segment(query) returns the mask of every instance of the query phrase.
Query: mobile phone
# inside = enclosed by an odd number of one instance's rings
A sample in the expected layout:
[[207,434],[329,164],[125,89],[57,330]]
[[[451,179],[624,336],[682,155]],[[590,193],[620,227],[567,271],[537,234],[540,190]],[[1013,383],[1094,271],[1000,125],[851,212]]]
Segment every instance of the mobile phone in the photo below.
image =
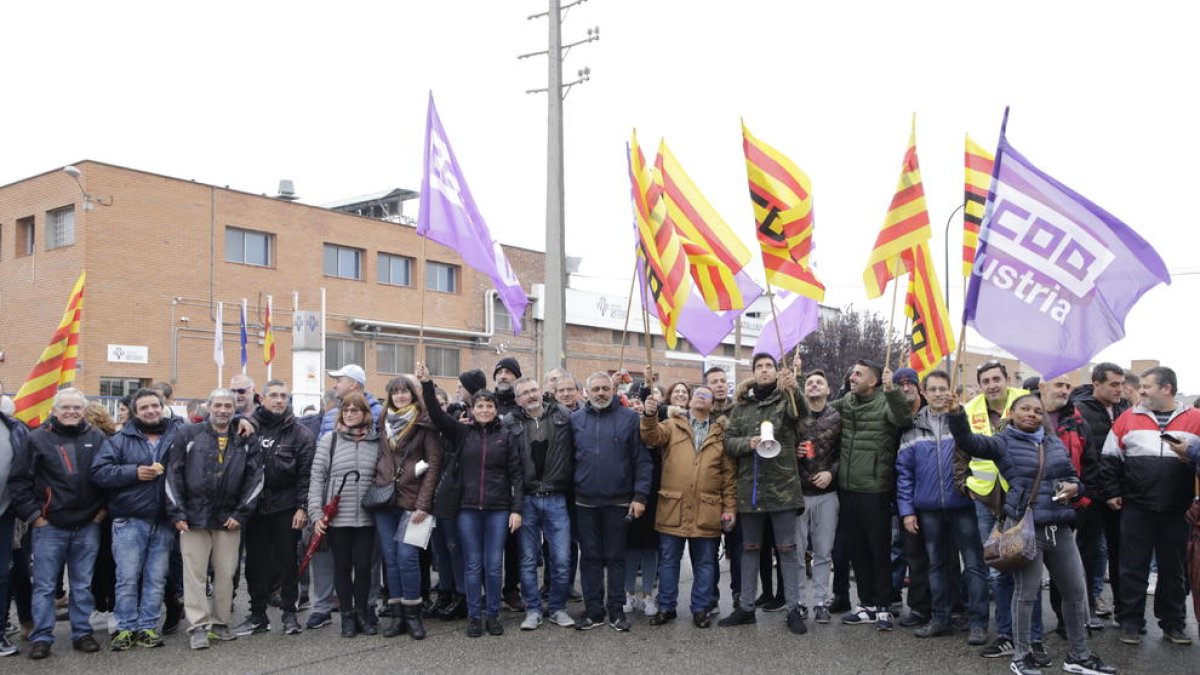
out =
[[1054,501],[1065,504],[1068,500],[1068,496],[1065,492],[1066,487],[1070,484],[1065,481],[1058,481],[1055,486],[1056,492],[1053,498]]
[[1176,444],[1180,442],[1180,439],[1168,433],[1164,432],[1159,435],[1161,439],[1170,443]]

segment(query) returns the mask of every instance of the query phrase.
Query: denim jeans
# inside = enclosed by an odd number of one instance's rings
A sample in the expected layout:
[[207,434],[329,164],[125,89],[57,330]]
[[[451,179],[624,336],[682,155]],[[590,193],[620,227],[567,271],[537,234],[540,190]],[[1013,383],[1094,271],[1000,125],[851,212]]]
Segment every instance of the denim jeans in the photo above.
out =
[[[982,556],[982,548],[976,516],[972,508],[965,507],[957,509],[918,511],[918,517],[929,561],[929,582],[932,598],[932,617],[935,622],[948,626],[957,591],[950,583],[948,567],[955,564],[955,558],[961,554],[964,563],[962,577],[968,592],[967,610],[970,627],[988,629],[988,591]],[[947,546],[952,541],[953,547]]]
[[[1013,638],[1013,626],[1012,607],[1015,585],[1012,573],[1003,574],[993,568],[987,568],[995,606],[996,632],[1001,636]],[[975,502],[976,516],[981,542],[986,541],[997,521],[991,511],[979,502]],[[1042,642],[1043,632],[1040,585],[1037,594],[1037,601],[1033,604],[1031,636],[1030,640],[1034,642]]]
[[[459,510],[457,518],[457,528],[464,559],[464,576],[469,618],[496,617],[499,613],[502,590],[503,556],[508,531],[509,511],[502,509],[494,510],[464,509]],[[481,589],[486,584],[487,607],[481,609]]]
[[803,570],[795,541],[796,523],[796,514],[794,510],[781,511],[739,514],[742,529],[743,539],[740,606],[747,611],[754,611],[761,557],[760,553],[765,525],[770,521],[775,534],[774,548],[779,554],[783,580],[783,591],[787,607],[798,605],[798,579]]
[[10,570],[12,566],[12,544],[14,524],[14,513],[10,510],[0,516],[0,604],[0,635],[4,635],[8,626],[9,588]]
[[638,592],[638,582],[637,577],[639,568],[642,574],[641,591],[643,595],[652,596],[658,578],[659,558],[659,549],[641,549],[627,548],[626,555],[624,589],[627,594],[634,594]]
[[161,610],[169,562],[169,557],[175,531],[169,524],[140,518],[114,518],[112,524],[112,551],[116,565],[116,594],[115,613],[119,631],[157,629]]
[[518,533],[521,538],[520,566],[522,598],[528,610],[541,609],[542,602],[537,573],[538,561],[541,555],[543,536],[548,546],[548,557],[545,574],[549,588],[548,610],[550,614],[565,609],[570,581],[570,525],[565,494],[547,496],[525,495],[522,511],[522,525]]
[[580,559],[580,574],[587,616],[595,620],[602,620],[606,614],[622,610],[624,603],[624,586],[626,543],[626,526],[624,518],[629,508],[622,506],[580,507],[576,509],[581,554]]
[[456,521],[448,518],[438,518],[431,538],[434,557],[434,563],[439,576],[438,588],[439,592],[465,594],[464,569],[463,553],[460,547]]
[[693,614],[707,611],[713,602],[712,589],[714,585],[717,571],[715,561],[719,538],[684,538],[659,532],[659,582],[658,605],[660,611],[666,612],[675,610],[677,606],[680,571],[680,563],[685,542],[687,544],[693,575],[690,610]]
[[92,572],[99,549],[100,532],[98,523],[91,522],[74,529],[60,528],[50,524],[32,529],[33,594],[32,603],[34,626],[29,642],[53,642],[55,623],[55,589],[62,566],[66,562],[69,581],[69,613],[72,641],[94,633],[89,619],[94,607],[91,585]]
[[373,515],[385,566],[385,573],[390,600],[406,600],[412,602],[420,600],[421,594],[420,548],[396,540],[398,534],[402,538],[413,512],[388,507],[376,510]]

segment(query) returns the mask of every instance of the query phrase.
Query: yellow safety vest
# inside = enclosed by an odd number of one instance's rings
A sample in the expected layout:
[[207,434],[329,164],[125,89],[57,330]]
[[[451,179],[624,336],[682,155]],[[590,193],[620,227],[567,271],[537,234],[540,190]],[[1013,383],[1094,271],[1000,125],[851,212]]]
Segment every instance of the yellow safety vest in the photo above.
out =
[[[969,463],[970,474],[966,480],[966,488],[981,496],[991,495],[998,478],[1002,487],[1006,492],[1009,488],[1007,481],[999,473],[996,463],[990,460],[972,457]],[[992,432],[985,395],[981,393],[964,406],[971,430],[977,434],[991,436]],[[1009,387],[1007,391],[1007,397],[1002,416],[1008,416],[1011,405],[1016,399],[1029,393],[1023,389]]]

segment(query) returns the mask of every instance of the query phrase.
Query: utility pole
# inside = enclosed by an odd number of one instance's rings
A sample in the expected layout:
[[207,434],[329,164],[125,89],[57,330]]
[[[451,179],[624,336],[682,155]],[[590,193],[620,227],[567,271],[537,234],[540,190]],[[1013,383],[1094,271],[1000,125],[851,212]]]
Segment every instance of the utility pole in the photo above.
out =
[[546,16],[549,26],[548,50],[519,55],[518,60],[544,54],[548,61],[548,84],[546,88],[526,90],[530,94],[546,92],[548,99],[546,218],[546,231],[544,319],[544,336],[543,351],[545,368],[564,367],[566,358],[565,325],[565,290],[567,283],[565,268],[565,205],[563,137],[563,102],[571,87],[589,80],[590,68],[579,69],[577,79],[564,85],[562,74],[563,61],[571,47],[599,39],[599,27],[588,29],[586,39],[563,46],[561,33],[562,19],[566,11],[587,0],[576,0],[565,5],[559,0],[549,0],[548,12],[529,16],[529,20]]

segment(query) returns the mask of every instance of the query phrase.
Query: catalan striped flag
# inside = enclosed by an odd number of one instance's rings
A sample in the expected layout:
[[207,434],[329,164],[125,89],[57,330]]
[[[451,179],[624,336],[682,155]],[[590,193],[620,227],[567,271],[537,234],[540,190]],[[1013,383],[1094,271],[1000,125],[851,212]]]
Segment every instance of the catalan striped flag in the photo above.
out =
[[921,243],[914,251],[913,261],[906,300],[906,312],[912,323],[911,343],[909,360],[910,366],[922,376],[937,367],[939,363],[954,350],[956,346],[952,328],[948,320],[948,310],[944,302],[940,285],[927,243]]
[[967,135],[966,139],[965,160],[964,225],[962,255],[963,275],[969,277],[972,272],[979,235],[994,166],[994,157]]
[[667,221],[675,230],[687,259],[691,275],[707,306],[713,310],[743,309],[745,301],[735,277],[750,259],[750,252],[704,197],[663,141],[655,162],[654,179],[665,197]]
[[272,329],[272,298],[268,295],[264,320],[264,334],[263,351],[264,363],[269,366],[273,363],[276,353],[275,341]]
[[743,147],[746,160],[750,194],[753,203],[758,241],[762,252],[767,281],[776,287],[808,297],[820,302],[824,299],[825,287],[816,278],[810,263],[813,241],[814,218],[811,185],[808,176],[785,155],[753,136],[743,123]]
[[75,378],[83,305],[83,300],[86,271],[80,274],[71,291],[65,311],[51,339],[25,381],[14,398],[15,410],[14,416],[32,427],[37,427],[48,418],[51,412],[54,396],[58,389],[73,382]]
[[885,221],[870,255],[864,278],[868,298],[876,298],[882,295],[889,281],[909,271],[914,263],[912,249],[931,238],[931,232],[917,156],[914,113],[911,134],[905,154],[898,186],[891,202]]
[[638,244],[637,248],[643,277],[662,327],[664,337],[669,348],[674,348],[677,341],[676,326],[690,290],[687,274],[687,258],[673,228],[666,225],[666,205],[660,187],[653,182],[651,168],[647,166],[634,131],[629,149],[629,168]]

